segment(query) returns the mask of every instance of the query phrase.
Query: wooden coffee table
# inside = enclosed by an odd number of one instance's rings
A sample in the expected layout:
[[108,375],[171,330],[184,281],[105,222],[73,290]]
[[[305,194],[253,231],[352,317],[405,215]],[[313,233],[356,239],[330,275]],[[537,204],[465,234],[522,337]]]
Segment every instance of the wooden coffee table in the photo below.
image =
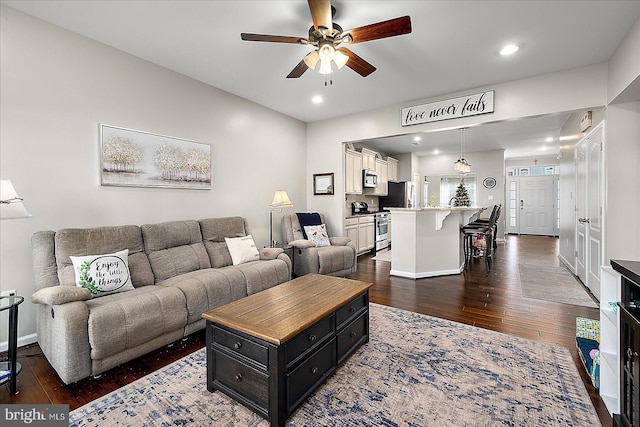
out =
[[207,361],[207,387],[209,391],[220,390],[270,421],[272,426],[284,426],[286,418],[354,351],[369,340],[369,305],[368,290],[372,283],[321,275],[309,274],[202,314],[207,321],[206,331]]

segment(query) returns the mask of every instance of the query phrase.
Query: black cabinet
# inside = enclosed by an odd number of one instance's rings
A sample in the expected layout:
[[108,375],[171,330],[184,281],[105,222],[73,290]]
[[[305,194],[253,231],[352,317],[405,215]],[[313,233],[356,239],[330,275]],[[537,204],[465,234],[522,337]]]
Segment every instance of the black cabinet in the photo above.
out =
[[640,427],[640,262],[611,260],[612,267],[622,275],[621,301],[619,302],[620,312],[620,414],[616,419],[616,423],[625,427]]

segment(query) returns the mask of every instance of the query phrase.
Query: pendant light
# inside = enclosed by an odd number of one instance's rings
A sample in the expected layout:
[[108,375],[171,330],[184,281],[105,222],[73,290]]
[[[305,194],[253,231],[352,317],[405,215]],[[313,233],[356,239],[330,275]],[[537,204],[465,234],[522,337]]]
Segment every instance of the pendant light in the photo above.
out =
[[454,169],[461,173],[465,174],[471,172],[471,166],[464,157],[464,152],[465,132],[467,128],[460,128],[461,134],[461,147],[460,156],[458,160],[454,164]]

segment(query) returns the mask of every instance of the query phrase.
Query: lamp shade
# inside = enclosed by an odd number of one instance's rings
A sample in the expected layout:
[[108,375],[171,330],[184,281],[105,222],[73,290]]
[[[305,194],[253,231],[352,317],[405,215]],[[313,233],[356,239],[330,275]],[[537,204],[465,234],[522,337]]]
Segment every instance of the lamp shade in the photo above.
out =
[[31,214],[26,209],[22,202],[22,200],[17,194],[10,180],[1,179],[0,182],[0,219],[14,219],[31,217]]
[[271,208],[289,208],[294,206],[289,197],[286,190],[276,190],[274,194],[273,200],[270,205]]

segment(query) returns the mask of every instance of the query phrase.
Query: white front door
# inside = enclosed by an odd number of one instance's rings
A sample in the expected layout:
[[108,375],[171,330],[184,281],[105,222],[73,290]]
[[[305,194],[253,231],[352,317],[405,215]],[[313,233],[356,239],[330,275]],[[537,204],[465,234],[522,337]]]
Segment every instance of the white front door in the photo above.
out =
[[554,235],[555,213],[555,201],[554,180],[554,176],[534,176],[530,177],[520,177],[519,180],[520,187],[519,191],[520,195],[520,234],[546,235]]

